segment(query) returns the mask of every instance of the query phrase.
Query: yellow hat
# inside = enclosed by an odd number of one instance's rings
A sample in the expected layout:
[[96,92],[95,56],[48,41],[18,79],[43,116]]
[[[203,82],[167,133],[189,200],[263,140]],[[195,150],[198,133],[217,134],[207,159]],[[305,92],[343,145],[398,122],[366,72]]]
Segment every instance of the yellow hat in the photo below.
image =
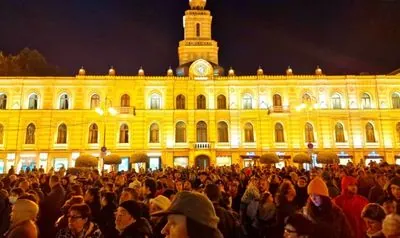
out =
[[308,188],[308,192],[309,196],[311,194],[321,195],[324,196],[329,197],[329,192],[326,184],[321,178],[317,177],[316,177],[309,183]]

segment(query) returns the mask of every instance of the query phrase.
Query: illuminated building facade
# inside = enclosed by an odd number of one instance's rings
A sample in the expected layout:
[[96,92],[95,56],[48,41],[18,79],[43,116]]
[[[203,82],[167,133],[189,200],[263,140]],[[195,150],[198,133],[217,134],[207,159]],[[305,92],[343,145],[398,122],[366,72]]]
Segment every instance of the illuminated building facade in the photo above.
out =
[[[260,67],[253,75],[237,76],[232,68],[226,72],[219,66],[217,41],[212,40],[211,29],[212,16],[205,6],[206,0],[192,0],[184,18],[184,39],[179,44],[178,52],[180,65],[174,73],[170,68],[164,76],[147,76],[141,67],[137,76],[118,76],[116,70],[111,68],[107,75],[87,75],[83,67],[75,77],[0,77],[0,173],[14,165],[17,169],[35,164],[46,168],[64,166],[73,166],[75,158],[84,153],[100,156],[102,146],[107,147],[108,151],[126,158],[135,152],[146,153],[150,158],[147,166],[153,167],[180,165],[224,165],[235,163],[245,166],[250,165],[253,159],[267,152],[277,153],[287,163],[292,163],[290,158],[301,152],[313,154],[319,151],[332,151],[340,155],[343,164],[349,159],[357,163],[369,159],[382,159],[394,164],[400,156],[400,74],[380,75],[342,75],[326,76],[318,66],[313,75],[298,75],[289,67],[284,75],[266,75]],[[311,142],[313,150],[306,148]]]

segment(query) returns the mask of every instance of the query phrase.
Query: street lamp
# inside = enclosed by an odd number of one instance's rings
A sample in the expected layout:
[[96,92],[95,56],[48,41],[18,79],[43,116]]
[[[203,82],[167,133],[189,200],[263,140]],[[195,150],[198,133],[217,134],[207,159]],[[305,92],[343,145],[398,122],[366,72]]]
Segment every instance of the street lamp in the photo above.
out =
[[96,113],[103,117],[103,136],[104,134],[103,141],[103,145],[101,148],[101,156],[103,160],[102,167],[101,165],[103,171],[104,165],[104,158],[106,155],[107,150],[106,143],[106,124],[107,118],[109,115],[114,116],[118,114],[117,110],[116,109],[112,107],[112,102],[109,98],[105,97],[104,106],[103,108],[99,107],[96,107],[95,109]]

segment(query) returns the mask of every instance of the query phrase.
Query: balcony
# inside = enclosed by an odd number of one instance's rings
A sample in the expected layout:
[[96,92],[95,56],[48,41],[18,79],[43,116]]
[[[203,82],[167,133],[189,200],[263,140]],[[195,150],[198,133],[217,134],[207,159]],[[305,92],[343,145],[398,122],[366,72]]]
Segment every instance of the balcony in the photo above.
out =
[[281,106],[273,106],[273,112],[283,112],[283,107]]
[[129,114],[130,112],[130,107],[120,107],[120,114]]
[[211,147],[211,143],[205,142],[196,142],[198,143],[194,143],[194,148],[197,149],[210,149]]

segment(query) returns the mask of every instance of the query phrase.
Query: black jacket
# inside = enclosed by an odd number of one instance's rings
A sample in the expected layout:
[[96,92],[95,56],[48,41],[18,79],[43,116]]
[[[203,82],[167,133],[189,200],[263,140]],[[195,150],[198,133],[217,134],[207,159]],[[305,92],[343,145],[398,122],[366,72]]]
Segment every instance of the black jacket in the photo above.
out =
[[104,237],[115,237],[117,232],[115,228],[115,217],[114,213],[117,207],[113,204],[108,204],[107,206],[103,207],[100,211],[99,217],[98,220],[98,224],[101,230]]
[[120,234],[116,237],[131,238],[151,238],[153,234],[151,226],[149,222],[144,218],[140,218],[134,223],[129,226]]
[[0,193],[0,231],[0,235],[4,234],[8,229],[10,225],[10,221],[11,205],[9,202],[8,198],[4,196]]

